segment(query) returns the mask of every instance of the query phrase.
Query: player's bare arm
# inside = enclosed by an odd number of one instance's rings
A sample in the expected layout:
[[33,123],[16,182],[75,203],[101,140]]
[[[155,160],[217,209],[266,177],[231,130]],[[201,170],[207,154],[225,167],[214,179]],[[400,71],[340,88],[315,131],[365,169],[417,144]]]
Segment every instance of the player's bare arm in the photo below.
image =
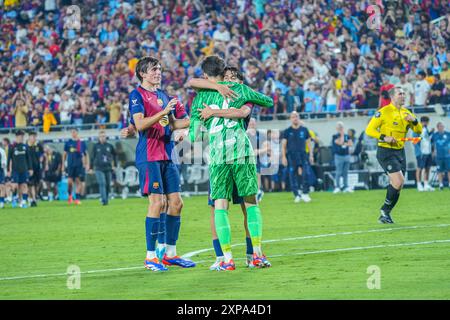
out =
[[188,128],[190,124],[190,120],[189,117],[188,117],[181,119],[177,119],[172,115],[170,115],[169,118],[170,125],[172,130],[183,129]]
[[120,136],[123,140],[124,139],[131,137],[135,137],[137,131],[135,126],[131,124],[129,124],[129,126],[125,128],[123,128],[120,132]]
[[219,117],[231,119],[238,119],[245,118],[249,116],[251,112],[251,108],[245,105],[238,109],[234,108],[226,109],[213,109],[208,105],[204,103],[203,102],[203,106],[206,107],[200,111],[201,115],[201,117],[205,120],[209,119],[211,117]]
[[286,139],[282,139],[281,147],[282,153],[282,162],[283,166],[287,167],[288,165],[288,163],[286,155],[287,140]]
[[177,102],[177,98],[173,98],[175,99],[170,100],[168,104],[164,109],[153,116],[149,117],[144,117],[144,113],[137,113],[133,115],[133,119],[135,123],[136,129],[139,131],[143,131],[148,129],[161,120],[164,116],[168,115],[171,111],[173,111]]
[[221,84],[205,79],[197,78],[193,78],[188,81],[188,86],[189,86],[195,89],[208,89],[217,91],[222,95],[224,99],[228,98],[232,100],[235,98],[239,97],[239,94],[235,92],[231,89],[229,88],[234,85],[232,84]]

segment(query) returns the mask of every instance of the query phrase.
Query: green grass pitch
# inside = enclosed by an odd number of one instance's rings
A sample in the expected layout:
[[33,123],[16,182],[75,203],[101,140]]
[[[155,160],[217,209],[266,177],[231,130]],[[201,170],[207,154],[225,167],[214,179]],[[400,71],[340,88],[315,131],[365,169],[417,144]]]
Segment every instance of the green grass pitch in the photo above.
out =
[[[193,269],[170,268],[169,272],[156,274],[143,268],[145,253],[144,222],[146,211],[146,199],[113,200],[108,207],[102,207],[98,201],[84,201],[81,207],[69,206],[64,202],[40,203],[38,208],[20,209],[8,208],[0,211],[0,299],[279,299],[450,299],[450,193],[448,189],[440,192],[419,193],[414,190],[403,190],[398,206],[393,213],[395,225],[381,225],[377,223],[378,211],[386,191],[360,191],[350,194],[312,193],[312,203],[295,204],[291,193],[266,193],[261,204],[264,223],[264,250],[274,267],[267,269],[251,270],[244,267],[245,239],[239,206],[232,206],[230,213],[233,249],[238,269],[232,272],[214,272],[207,269],[214,259],[210,241],[209,214],[205,196],[186,198],[183,211],[178,253],[183,254],[205,249],[191,258],[199,264]],[[69,289],[66,272],[69,265],[76,265],[81,269],[80,289]],[[379,289],[368,289],[368,282],[373,284],[372,277],[379,279]],[[375,266],[379,273],[371,274],[369,266]]]

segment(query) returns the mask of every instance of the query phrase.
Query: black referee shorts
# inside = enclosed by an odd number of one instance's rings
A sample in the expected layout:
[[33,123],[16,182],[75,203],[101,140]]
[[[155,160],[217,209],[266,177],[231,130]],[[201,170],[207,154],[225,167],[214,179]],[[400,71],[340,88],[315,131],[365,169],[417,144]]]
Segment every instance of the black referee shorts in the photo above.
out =
[[404,148],[400,149],[396,149],[386,148],[378,146],[377,151],[377,159],[383,169],[387,173],[393,173],[401,171],[404,175],[406,172],[406,161],[405,152]]

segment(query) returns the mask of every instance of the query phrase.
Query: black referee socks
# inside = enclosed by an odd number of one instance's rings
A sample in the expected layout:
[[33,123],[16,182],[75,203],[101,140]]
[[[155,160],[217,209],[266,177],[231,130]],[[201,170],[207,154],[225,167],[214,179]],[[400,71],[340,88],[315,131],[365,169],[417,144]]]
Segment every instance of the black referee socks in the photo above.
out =
[[400,190],[395,189],[390,183],[389,186],[387,188],[386,198],[384,204],[381,209],[384,211],[390,212],[394,207],[398,201],[400,194]]

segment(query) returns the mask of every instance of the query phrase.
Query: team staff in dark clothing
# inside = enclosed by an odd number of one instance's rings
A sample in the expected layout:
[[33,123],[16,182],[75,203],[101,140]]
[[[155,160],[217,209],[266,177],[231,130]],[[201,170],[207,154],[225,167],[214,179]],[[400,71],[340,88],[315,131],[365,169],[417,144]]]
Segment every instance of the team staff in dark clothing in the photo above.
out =
[[[300,119],[298,113],[295,111],[291,113],[290,119],[291,121],[291,126],[284,131],[282,141],[282,164],[286,167],[288,167],[290,180],[291,190],[293,191],[295,198],[295,202],[300,202],[300,200],[307,202],[311,201],[309,194],[309,184],[306,175],[310,163],[313,163],[313,149],[311,145],[311,140],[309,130],[305,127],[301,125]],[[301,195],[299,194],[298,177],[303,174],[303,191]],[[306,146],[308,146],[309,154],[309,160],[306,151]]]
[[[87,155],[87,148],[85,142],[80,140],[78,136],[78,129],[74,128],[71,132],[72,137],[73,138],[66,142],[64,147],[63,162],[64,164],[67,159],[67,165],[66,170],[68,177],[68,190],[69,198],[68,203],[71,204],[74,202],[77,206],[81,204],[80,200],[82,188],[81,178],[85,175],[86,170],[85,169],[89,167],[89,158]],[[72,192],[74,179],[76,183],[76,198],[74,201],[72,197]]]
[[52,149],[49,145],[44,145],[44,166],[43,164],[44,171],[44,188],[49,190],[48,195],[49,201],[51,201],[58,198],[58,193],[57,184],[61,181],[62,177],[62,157],[60,153]]
[[16,132],[16,140],[8,152],[8,161],[7,165],[8,169],[8,176],[12,178],[12,191],[13,193],[12,206],[16,207],[18,202],[17,189],[19,189],[19,194],[21,198],[20,208],[27,208],[28,192],[28,187],[27,185],[29,177],[33,174],[31,159],[28,147],[27,145],[23,143],[24,137],[24,132],[20,130]]
[[115,149],[110,143],[106,142],[106,134],[103,130],[99,132],[99,142],[93,146],[93,154],[91,163],[93,164],[97,181],[99,185],[99,189],[101,197],[102,204],[107,205],[108,203],[112,172],[117,165]]
[[42,145],[37,141],[37,134],[38,133],[34,132],[29,133],[28,146],[31,162],[33,173],[29,178],[30,200],[30,206],[33,207],[37,206],[37,194],[39,194],[39,188],[42,176],[43,149]]
[[406,171],[406,160],[404,147],[404,143],[401,139],[406,137],[408,130],[411,129],[417,134],[421,134],[422,130],[422,126],[414,114],[404,107],[405,97],[405,91],[400,87],[395,87],[388,92],[391,98],[391,103],[381,109],[373,116],[366,129],[366,134],[371,137],[378,139],[377,158],[381,166],[389,176],[390,181],[384,203],[380,210],[382,215],[378,218],[380,223],[394,223],[390,215],[390,213],[398,201],[404,181],[404,175]]

